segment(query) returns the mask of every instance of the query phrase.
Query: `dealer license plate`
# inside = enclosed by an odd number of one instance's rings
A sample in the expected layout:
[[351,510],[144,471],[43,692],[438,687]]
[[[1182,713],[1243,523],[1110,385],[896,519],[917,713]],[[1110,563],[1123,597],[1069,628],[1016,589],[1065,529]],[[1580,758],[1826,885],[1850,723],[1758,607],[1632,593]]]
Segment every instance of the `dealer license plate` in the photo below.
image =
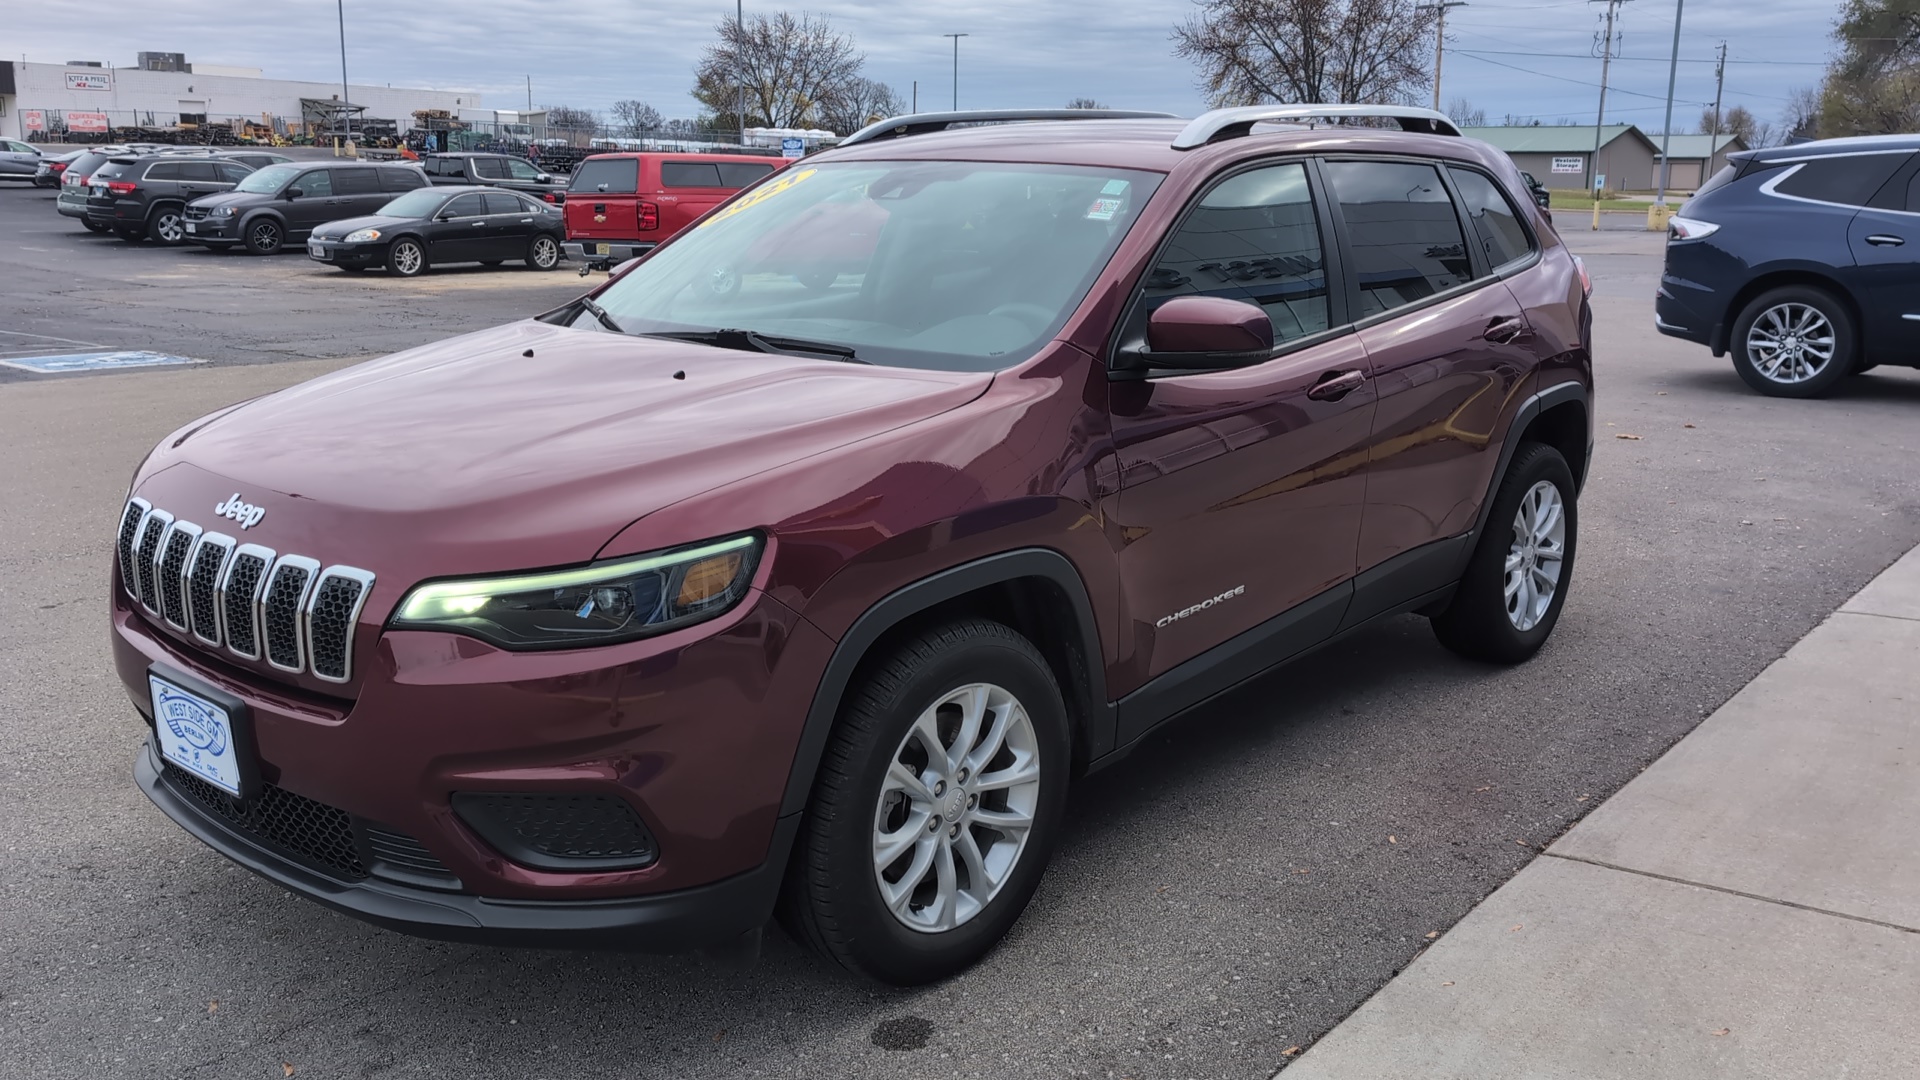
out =
[[324,248],[318,245],[309,245],[309,252],[311,258],[322,260],[326,260],[330,258],[329,252]]
[[184,224],[184,228],[185,232],[190,234],[197,233],[197,224],[189,222]]
[[241,795],[241,765],[233,718],[224,706],[149,673],[149,679],[154,711],[157,745],[163,759],[236,797]]
[[604,256],[611,254],[611,245],[607,243],[597,243],[595,246],[595,254]]

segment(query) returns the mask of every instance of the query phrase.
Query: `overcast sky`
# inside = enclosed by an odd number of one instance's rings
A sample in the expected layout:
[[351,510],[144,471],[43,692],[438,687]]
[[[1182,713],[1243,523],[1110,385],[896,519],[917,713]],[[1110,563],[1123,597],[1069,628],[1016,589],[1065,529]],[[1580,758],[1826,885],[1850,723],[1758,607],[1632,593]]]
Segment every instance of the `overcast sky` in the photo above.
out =
[[[523,108],[530,74],[534,103],[603,109],[617,98],[639,97],[671,117],[695,115],[690,72],[718,19],[733,17],[734,5],[706,0],[640,3],[549,0],[345,0],[351,81],[480,91],[491,108]],[[1205,106],[1189,66],[1171,55],[1169,30],[1192,9],[1186,0],[1108,0],[1101,4],[1014,0],[947,0],[938,4],[833,0],[808,8],[851,36],[867,57],[867,72],[909,96],[916,79],[922,109],[952,104],[953,46],[941,33],[968,32],[960,44],[959,101],[962,108],[1064,105],[1071,97],[1090,96],[1110,106],[1161,109],[1189,115]],[[11,57],[51,63],[94,58],[129,67],[139,50],[187,52],[189,61],[263,68],[268,77],[337,81],[340,73],[335,5],[324,0],[280,0],[238,20],[230,0],[148,0],[127,20],[77,0],[9,3],[0,43]],[[1503,114],[1591,123],[1597,103],[1599,4],[1581,0],[1474,0],[1450,13],[1443,97],[1466,97],[1497,122]],[[1729,45],[1726,102],[1745,105],[1764,120],[1777,118],[1792,88],[1817,83],[1828,49],[1833,0],[1694,0],[1683,29],[1675,128],[1688,131],[1714,92],[1713,66],[1710,61],[1720,40]],[[1623,57],[1614,67],[1607,119],[1660,129],[1674,21],[1674,0],[1631,0],[1622,6]]]

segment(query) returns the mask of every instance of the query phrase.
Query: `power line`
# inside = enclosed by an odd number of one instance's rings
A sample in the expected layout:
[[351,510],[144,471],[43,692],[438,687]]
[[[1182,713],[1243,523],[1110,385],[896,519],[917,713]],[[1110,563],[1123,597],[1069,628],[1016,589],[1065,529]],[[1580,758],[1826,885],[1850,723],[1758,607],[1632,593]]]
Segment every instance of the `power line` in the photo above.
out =
[[[1488,58],[1465,50],[1455,50],[1459,54],[1468,56],[1481,62],[1543,78],[1589,87],[1600,87],[1600,83],[1592,81],[1545,73]],[[1666,100],[1665,95],[1649,94],[1626,90],[1615,87],[1608,87],[1611,93],[1651,99],[1662,102]],[[1703,101],[1686,101],[1685,104],[1704,107],[1711,103]]]
[[[1467,49],[1456,47],[1456,53],[1495,55],[1517,55],[1547,58],[1598,59],[1591,54],[1545,53],[1529,50],[1501,50]],[[1807,66],[1824,67],[1829,66],[1824,62],[1799,61],[1748,60],[1727,59],[1724,63],[1733,64],[1737,63],[1772,66]],[[1614,62],[1628,61],[1669,63],[1672,58],[1614,56]],[[1716,59],[1695,59],[1682,57],[1680,63],[1717,64],[1721,62]]]

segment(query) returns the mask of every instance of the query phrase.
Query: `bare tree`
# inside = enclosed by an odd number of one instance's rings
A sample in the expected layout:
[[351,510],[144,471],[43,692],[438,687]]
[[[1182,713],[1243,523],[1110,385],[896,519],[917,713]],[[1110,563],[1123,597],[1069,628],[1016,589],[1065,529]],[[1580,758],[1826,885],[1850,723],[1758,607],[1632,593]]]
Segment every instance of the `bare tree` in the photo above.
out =
[[717,23],[718,41],[707,47],[695,72],[693,96],[709,110],[717,126],[726,131],[738,126],[737,115],[743,86],[748,126],[807,127],[826,103],[848,93],[864,62],[849,36],[834,32],[826,18],[804,15],[797,18],[785,11],[769,16],[757,16],[741,25],[728,18]]
[[547,115],[547,126],[551,129],[557,129],[563,132],[573,133],[592,130],[598,126],[598,119],[592,111],[565,106],[550,106],[546,109]]
[[626,99],[614,102],[610,110],[613,122],[626,136],[633,136],[644,132],[657,131],[664,127],[665,121],[659,111],[643,101]]
[[1910,132],[1920,127],[1920,0],[1843,0],[1832,33],[1836,48],[1825,79],[1820,130],[1829,136]]
[[1458,126],[1487,126],[1487,115],[1484,109],[1475,107],[1469,100],[1463,97],[1456,97],[1447,104],[1446,113]]
[[856,77],[821,102],[817,115],[820,125],[839,134],[846,135],[879,120],[903,114],[908,110],[899,94],[891,87],[877,81]]
[[1076,97],[1068,102],[1064,108],[1071,110],[1105,110],[1108,106],[1094,99],[1086,97]]
[[1410,103],[1431,78],[1427,63],[1436,16],[1413,0],[1197,0],[1200,11],[1174,28],[1175,54],[1192,61],[1200,73],[1198,83],[1215,106],[1255,104],[1265,102]]

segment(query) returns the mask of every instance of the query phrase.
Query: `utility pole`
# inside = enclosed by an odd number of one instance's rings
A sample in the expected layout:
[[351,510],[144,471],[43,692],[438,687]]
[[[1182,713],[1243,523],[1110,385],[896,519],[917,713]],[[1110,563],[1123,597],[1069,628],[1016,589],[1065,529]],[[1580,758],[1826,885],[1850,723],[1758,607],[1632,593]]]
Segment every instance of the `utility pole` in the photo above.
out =
[[1605,27],[1602,43],[1602,55],[1603,63],[1593,152],[1590,157],[1588,176],[1589,192],[1593,199],[1591,230],[1598,231],[1600,226],[1599,152],[1601,147],[1606,95],[1613,41],[1613,29],[1620,5],[1627,0],[1588,0],[1606,3]]
[[531,93],[531,78],[529,73],[526,77],[527,103],[527,110],[530,114],[533,110],[533,101]]
[[911,113],[918,113],[917,98],[917,80],[912,81],[912,103],[910,109]]
[[954,44],[953,61],[953,109],[958,112],[957,80],[959,39],[971,35],[966,33],[951,33],[942,35],[953,39]]
[[341,116],[346,137],[349,143],[351,142],[351,118],[344,30],[344,0],[337,0],[337,13],[339,24],[342,70]]
[[1667,213],[1666,193],[1671,170],[1670,146],[1673,106],[1677,75],[1678,50],[1680,46],[1682,18],[1684,0],[1676,0],[1676,12],[1670,64],[1669,83],[1666,103],[1661,152],[1661,166],[1654,207],[1649,216],[1649,229],[1665,229]]
[[1441,77],[1444,41],[1444,30],[1446,11],[1451,8],[1469,6],[1466,0],[1437,0],[1437,2],[1418,6],[1416,11],[1433,11],[1437,13],[1435,62],[1433,90],[1433,108],[1438,112],[1441,108]]
[[[738,122],[737,129],[740,145],[745,147],[745,116],[746,70],[743,62],[740,71],[740,83],[738,91]],[[743,0],[736,0],[736,31],[738,56],[742,62],[746,56],[743,15]]]
[[1716,93],[1713,108],[1709,147],[1710,151],[1705,173],[1701,179],[1703,184],[1715,171],[1714,160],[1717,154],[1717,145],[1721,115],[1722,92],[1724,83],[1724,69],[1727,47],[1724,41],[1719,46],[1716,64]]

